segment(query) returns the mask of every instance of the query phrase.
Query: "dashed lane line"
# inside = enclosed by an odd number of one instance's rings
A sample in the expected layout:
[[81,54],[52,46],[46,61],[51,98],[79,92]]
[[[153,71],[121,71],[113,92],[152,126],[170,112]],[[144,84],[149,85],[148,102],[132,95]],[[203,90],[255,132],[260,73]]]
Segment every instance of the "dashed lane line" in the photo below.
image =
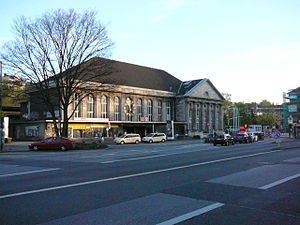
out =
[[50,169],[34,170],[22,172],[14,173],[0,175],[0,178],[7,177],[22,175],[37,173],[46,172],[57,170],[59,170],[59,168],[52,168]]

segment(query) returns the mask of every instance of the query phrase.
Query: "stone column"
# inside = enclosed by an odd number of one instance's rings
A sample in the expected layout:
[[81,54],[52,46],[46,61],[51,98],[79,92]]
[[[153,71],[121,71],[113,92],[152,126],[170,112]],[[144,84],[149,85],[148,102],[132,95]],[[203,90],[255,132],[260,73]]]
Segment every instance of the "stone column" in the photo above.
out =
[[219,105],[218,104],[214,104],[215,109],[214,114],[215,112],[215,122],[214,120],[215,126],[215,130],[219,130],[218,123],[219,125],[219,116],[218,118]]
[[208,119],[209,127],[208,125],[209,132],[211,132],[212,124],[212,111],[211,113],[212,106],[211,108],[212,104],[210,103],[208,103]]
[[220,120],[219,118],[219,129],[222,130],[224,129],[224,123],[223,119],[224,115],[224,109],[223,105],[220,105],[220,109],[219,116]]
[[202,118],[202,126],[201,124],[202,128],[203,132],[206,128],[206,124],[205,126],[206,122],[206,118],[205,120],[206,115],[204,114],[206,114],[205,110],[206,104],[204,101],[201,105],[202,105],[202,114],[201,112],[202,116],[201,114]]

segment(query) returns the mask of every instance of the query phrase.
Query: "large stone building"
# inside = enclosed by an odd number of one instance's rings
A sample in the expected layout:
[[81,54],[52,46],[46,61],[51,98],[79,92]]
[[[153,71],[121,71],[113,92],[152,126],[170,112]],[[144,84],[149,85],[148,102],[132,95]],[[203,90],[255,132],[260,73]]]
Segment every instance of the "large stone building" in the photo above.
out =
[[[166,132],[169,136],[180,135],[190,136],[199,135],[204,132],[223,131],[223,104],[224,98],[214,86],[209,79],[202,79],[183,82],[166,72],[162,70],[115,61],[113,61],[113,73],[109,75],[110,81],[100,85],[101,78],[91,81],[95,88],[76,108],[78,94],[74,94],[74,105],[69,110],[70,114],[75,108],[75,112],[69,123],[69,136],[73,138],[88,137],[92,136],[100,132],[105,136],[113,137],[125,132],[130,133],[138,133],[144,136],[150,132]],[[34,139],[54,135],[52,123],[50,119],[50,113],[43,107],[39,104],[34,104],[32,95],[29,102],[22,106],[23,119],[14,123],[14,139]],[[93,60],[101,60],[97,58]]]

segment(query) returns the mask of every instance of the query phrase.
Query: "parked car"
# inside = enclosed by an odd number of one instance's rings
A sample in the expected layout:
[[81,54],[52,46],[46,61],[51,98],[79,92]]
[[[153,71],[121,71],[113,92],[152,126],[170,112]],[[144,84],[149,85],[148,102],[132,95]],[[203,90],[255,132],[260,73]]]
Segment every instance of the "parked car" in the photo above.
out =
[[151,143],[156,142],[165,142],[166,140],[166,135],[163,133],[151,133],[149,134],[142,139],[143,142],[147,142]]
[[247,133],[242,133],[244,134],[237,134],[235,137],[235,142],[244,143],[248,143],[249,142],[249,138]]
[[121,136],[114,139],[114,142],[118,144],[132,143],[136,143],[137,144],[141,142],[141,138],[139,134],[125,134],[121,135]]
[[39,150],[59,150],[64,151],[75,148],[75,142],[69,139],[60,137],[49,137],[51,138],[47,138],[39,142],[35,142],[31,144],[28,146],[30,150],[36,151]]
[[262,132],[255,132],[254,134],[258,136],[258,140],[264,140],[264,133]]
[[223,147],[223,145],[228,146],[230,144],[234,145],[235,143],[234,139],[231,135],[227,134],[223,134],[225,135],[220,135],[213,139],[213,145],[216,146],[217,144],[221,144]]
[[258,140],[258,136],[253,132],[247,132],[247,133],[249,137],[249,141],[251,138],[251,142],[257,142]]

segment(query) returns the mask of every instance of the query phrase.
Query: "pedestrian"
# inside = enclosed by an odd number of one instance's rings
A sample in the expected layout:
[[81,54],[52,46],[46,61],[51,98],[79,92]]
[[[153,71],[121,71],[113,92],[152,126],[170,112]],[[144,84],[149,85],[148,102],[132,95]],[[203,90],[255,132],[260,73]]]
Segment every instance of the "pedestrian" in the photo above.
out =
[[103,143],[104,142],[104,138],[100,132],[98,137],[99,139],[99,144]]

